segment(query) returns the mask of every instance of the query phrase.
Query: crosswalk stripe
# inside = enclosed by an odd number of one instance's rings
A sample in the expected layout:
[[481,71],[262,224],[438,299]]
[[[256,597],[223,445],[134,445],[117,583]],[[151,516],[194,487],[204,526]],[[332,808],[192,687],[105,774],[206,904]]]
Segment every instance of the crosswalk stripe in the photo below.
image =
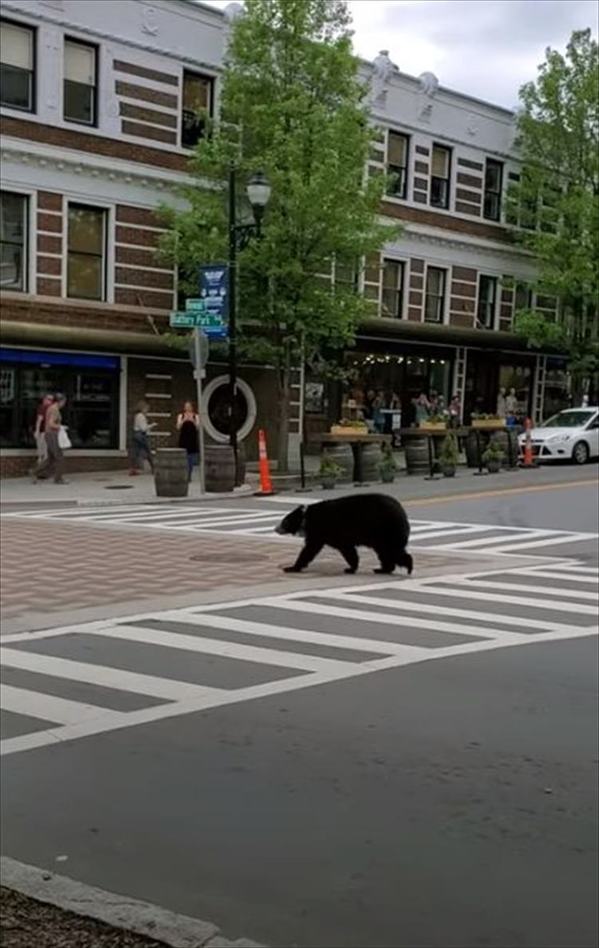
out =
[[[577,573],[580,575],[587,575],[599,578],[599,567],[587,567],[579,564],[559,563],[558,569],[561,571]],[[529,567],[530,570],[545,569],[547,565],[543,564],[536,567]]]
[[109,519],[114,522],[137,521],[144,523],[154,521],[161,521],[166,523],[172,520],[187,519],[201,520],[205,518],[213,517],[227,511],[219,509],[189,510],[189,508],[185,509],[165,510],[166,509],[155,510],[150,508],[142,513],[138,512],[129,512],[113,514],[103,514],[102,517],[94,517],[95,521],[105,520]]
[[[379,607],[386,607],[389,611],[425,613],[431,614],[435,622],[439,614],[440,607],[436,604],[390,599],[374,595],[361,595],[326,592],[326,598],[350,601],[359,604],[368,604]],[[471,609],[448,607],[444,605],[442,609],[443,616],[476,620],[484,624],[482,631],[475,633],[483,635],[488,631],[488,622],[494,622],[504,626],[511,626],[521,629],[524,621],[519,617],[501,613],[481,611]],[[576,631],[580,626],[559,623],[526,617],[526,628],[538,629],[540,631],[552,631],[558,633]],[[426,593],[429,587],[423,585],[422,590]]]
[[599,582],[599,575],[577,575],[571,572],[566,572],[561,569],[558,571],[556,570],[532,568],[530,569],[524,569],[520,571],[520,575],[561,580],[570,582],[574,582],[597,585]]
[[176,701],[220,694],[224,690],[144,674],[125,671],[112,667],[83,662],[9,648],[2,648],[3,665],[57,677],[92,684],[104,685],[110,688],[127,691],[152,697]]
[[597,593],[584,590],[559,588],[554,586],[541,586],[517,583],[507,583],[498,581],[467,579],[457,581],[456,585],[472,588],[489,589],[531,593],[543,596],[556,596],[578,600],[581,599],[595,602],[599,606]]
[[[184,621],[191,625],[214,628],[256,635],[337,648],[389,655],[402,646],[397,647],[394,643],[357,637],[319,632],[304,629],[288,628],[259,621],[253,621],[217,615],[211,612],[203,614],[199,613],[185,615]],[[180,621],[181,617],[177,612],[160,614],[163,619]],[[284,609],[285,605],[281,603],[279,607]],[[226,608],[226,604],[221,604],[221,608]]]
[[101,717],[107,720],[119,716],[121,712],[49,695],[34,691],[3,684],[0,690],[0,706],[2,710],[36,718],[64,725],[77,724],[83,721],[95,720]]
[[[544,530],[532,530],[528,533],[525,541],[521,537],[516,534],[509,534],[502,536],[489,536],[462,541],[445,545],[445,549],[456,550],[462,550],[485,546],[487,544],[492,543],[495,545],[502,544],[501,549],[504,549],[503,544],[512,542],[526,542],[528,544],[529,540],[537,539],[544,536],[554,536],[556,531]],[[492,528],[482,527],[482,529],[492,534]]]
[[[419,543],[423,540],[428,540],[443,537],[451,536],[452,538],[456,536],[461,536],[475,533],[488,532],[489,527],[472,525],[470,526],[452,527],[448,529],[436,530],[431,532],[423,531],[414,537],[415,542]],[[475,541],[478,543],[488,542],[489,538]]]
[[[279,517],[270,513],[251,514],[247,513],[245,514],[223,517],[219,517],[211,520],[207,519],[196,525],[198,530],[206,529],[211,531],[214,527],[221,526],[231,526],[258,521],[277,521]],[[175,525],[174,529],[178,529]]]
[[191,652],[209,654],[237,660],[254,662],[258,664],[291,668],[308,672],[328,671],[333,672],[341,671],[352,663],[331,659],[293,653],[275,649],[265,648],[171,632],[167,632],[156,629],[121,625],[98,629],[97,635],[169,648],[181,649]]
[[[544,608],[551,610],[567,612],[571,613],[573,609],[573,603],[559,602],[543,603],[537,598],[504,595],[490,592],[486,593],[465,588],[455,589],[457,588],[426,586],[427,594],[444,596],[463,599],[480,600],[499,604],[524,606],[537,609]],[[575,607],[578,612],[595,616],[597,609],[592,606],[576,603]]]
[[[487,638],[510,638],[515,635],[518,640],[521,636],[504,629],[474,626],[465,626],[455,623],[446,622],[437,618],[438,613],[427,618],[421,618],[400,614],[393,609],[394,604],[384,601],[377,603],[388,605],[390,610],[386,613],[363,610],[333,606],[327,603],[313,603],[298,599],[287,599],[278,601],[273,598],[272,600],[262,600],[261,604],[277,605],[281,608],[301,613],[309,613],[372,623],[419,628],[459,635]],[[321,592],[322,598],[343,600],[341,596],[333,596],[326,592]],[[366,597],[352,597],[352,601],[362,602]],[[363,604],[368,605],[367,601]]]
[[506,546],[502,546],[498,548],[492,544],[486,551],[487,553],[504,552],[518,552],[519,550],[530,549],[549,546],[559,544],[566,542],[570,543],[580,541],[591,541],[597,539],[597,535],[586,533],[571,533],[569,534],[538,540],[532,540],[526,539]]

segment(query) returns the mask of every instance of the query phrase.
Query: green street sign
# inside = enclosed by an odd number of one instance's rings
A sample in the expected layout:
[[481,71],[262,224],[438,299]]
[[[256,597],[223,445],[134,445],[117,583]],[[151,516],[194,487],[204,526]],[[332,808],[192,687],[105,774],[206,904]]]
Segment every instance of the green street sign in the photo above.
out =
[[204,312],[205,308],[205,303],[203,299],[199,298],[190,298],[185,301],[185,310],[188,312],[196,312],[200,313]]
[[196,324],[196,316],[194,313],[180,312],[171,312],[169,316],[169,323],[170,327],[189,328],[195,328]]

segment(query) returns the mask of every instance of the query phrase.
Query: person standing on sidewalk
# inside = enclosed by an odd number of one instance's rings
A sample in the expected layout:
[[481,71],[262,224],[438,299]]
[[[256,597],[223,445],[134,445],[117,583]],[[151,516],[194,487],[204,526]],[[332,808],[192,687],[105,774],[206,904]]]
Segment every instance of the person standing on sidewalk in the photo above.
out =
[[154,469],[154,464],[148,436],[150,430],[154,427],[156,423],[150,423],[147,418],[148,404],[145,400],[141,400],[137,406],[137,411],[134,417],[133,424],[132,451],[132,465],[130,471],[131,476],[140,474],[143,470],[144,460],[148,461],[152,473]]
[[37,472],[37,477],[41,478],[53,476],[55,484],[67,484],[63,477],[64,455],[59,443],[59,433],[62,426],[62,418],[61,411],[66,403],[66,398],[62,393],[57,393],[45,413],[44,431],[47,453],[47,459]]
[[199,415],[196,413],[192,402],[188,401],[184,403],[182,412],[177,417],[176,426],[179,433],[178,446],[186,450],[187,454],[188,474],[188,481],[192,480],[193,467],[199,465],[199,428],[200,422]]
[[41,400],[37,408],[35,424],[33,433],[37,452],[37,459],[36,464],[31,472],[33,477],[36,478],[46,462],[48,455],[45,434],[45,428],[46,414],[49,407],[54,401],[54,395],[47,394]]

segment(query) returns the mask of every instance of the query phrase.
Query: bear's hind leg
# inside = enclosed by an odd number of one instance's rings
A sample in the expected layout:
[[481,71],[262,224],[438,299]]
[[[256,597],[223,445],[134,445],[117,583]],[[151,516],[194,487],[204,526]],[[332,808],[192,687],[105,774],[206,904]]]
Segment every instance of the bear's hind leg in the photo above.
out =
[[408,575],[411,575],[413,571],[413,559],[411,555],[404,551],[398,554],[396,562],[398,566],[403,567],[407,570]]
[[396,564],[396,557],[394,552],[390,548],[383,544],[375,547],[375,551],[380,561],[381,566],[373,571],[378,574],[390,574],[394,572]]
[[359,557],[356,548],[348,544],[347,546],[339,547],[339,551],[345,559],[348,564],[348,568],[344,570],[346,574],[352,574],[356,572],[359,565]]
[[282,568],[285,572],[289,573],[302,571],[318,554],[322,549],[324,545],[323,543],[315,542],[310,543],[306,542],[293,566]]

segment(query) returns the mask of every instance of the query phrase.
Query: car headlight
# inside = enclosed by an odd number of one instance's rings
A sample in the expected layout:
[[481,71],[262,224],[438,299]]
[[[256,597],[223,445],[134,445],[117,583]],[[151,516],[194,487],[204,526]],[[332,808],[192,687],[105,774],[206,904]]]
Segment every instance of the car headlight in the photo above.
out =
[[558,441],[565,442],[571,440],[572,435],[566,434],[556,434],[547,439],[549,443],[554,443]]

